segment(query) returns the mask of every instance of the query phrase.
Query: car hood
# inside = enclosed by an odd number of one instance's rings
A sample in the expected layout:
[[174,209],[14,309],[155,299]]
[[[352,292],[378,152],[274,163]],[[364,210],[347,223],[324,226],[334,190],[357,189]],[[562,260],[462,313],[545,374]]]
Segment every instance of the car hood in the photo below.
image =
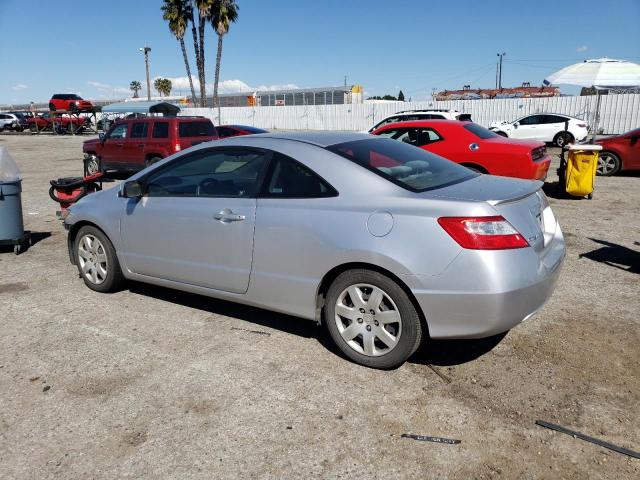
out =
[[515,201],[526,197],[534,193],[540,189],[544,183],[540,181],[533,181],[489,175],[480,175],[469,180],[432,191],[422,192],[420,195],[426,198],[436,198],[480,202],[487,202],[494,206],[502,203]]
[[511,125],[512,123],[513,122],[503,121],[495,121],[490,124],[490,127],[495,127]]
[[101,139],[97,138],[93,138],[95,139],[90,139],[83,142],[84,147],[89,146],[93,146],[99,143]]

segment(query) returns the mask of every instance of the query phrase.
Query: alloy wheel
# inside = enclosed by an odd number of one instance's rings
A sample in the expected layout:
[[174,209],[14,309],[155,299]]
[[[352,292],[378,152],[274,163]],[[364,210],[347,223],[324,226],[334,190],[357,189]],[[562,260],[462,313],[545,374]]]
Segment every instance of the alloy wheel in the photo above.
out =
[[102,284],[106,279],[108,271],[108,264],[106,252],[104,247],[98,238],[90,234],[85,234],[78,244],[78,260],[81,272],[88,281],[96,285]]
[[91,155],[87,160],[86,167],[87,173],[90,175],[94,175],[100,172],[100,166],[98,157],[95,155]]
[[597,168],[596,170],[598,175],[606,176],[610,175],[616,171],[618,167],[618,163],[617,158],[607,152],[599,154]]
[[402,333],[402,319],[398,308],[393,300],[385,291],[378,287],[370,284],[355,284],[343,290],[335,304],[335,323],[342,338],[350,348],[361,354],[374,357],[387,354],[396,347]]

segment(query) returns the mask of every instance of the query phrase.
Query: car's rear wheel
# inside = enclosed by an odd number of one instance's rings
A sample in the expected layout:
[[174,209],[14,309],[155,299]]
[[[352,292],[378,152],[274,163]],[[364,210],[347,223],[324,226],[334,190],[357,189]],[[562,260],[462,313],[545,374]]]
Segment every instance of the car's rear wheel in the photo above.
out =
[[56,108],[54,104],[52,103],[50,103],[49,106],[49,110],[52,111],[56,111]]
[[575,141],[574,137],[571,133],[567,132],[560,132],[554,137],[553,142],[556,146],[561,148]]
[[338,276],[330,286],[326,296],[324,319],[331,337],[343,354],[355,362],[368,367],[383,369],[390,369],[399,367],[413,354],[420,344],[422,337],[422,326],[420,318],[409,296],[395,281],[380,273],[368,270],[359,269],[346,271]]
[[113,245],[104,233],[96,227],[87,225],[81,228],[76,237],[74,244],[74,250],[77,268],[84,282],[90,289],[104,293],[117,291],[121,288],[125,280],[120,267]]
[[611,152],[604,151],[600,153],[599,157],[596,171],[597,175],[602,176],[611,176],[615,174],[620,170],[621,164],[620,158],[615,154]]
[[159,156],[154,156],[149,158],[145,161],[145,167],[147,167],[163,159]]

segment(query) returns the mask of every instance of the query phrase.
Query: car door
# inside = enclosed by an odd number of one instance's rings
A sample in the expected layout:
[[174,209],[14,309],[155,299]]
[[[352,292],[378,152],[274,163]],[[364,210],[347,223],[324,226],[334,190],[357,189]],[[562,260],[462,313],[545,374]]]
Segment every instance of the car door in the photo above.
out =
[[270,153],[254,149],[229,147],[193,152],[155,169],[143,178],[144,194],[141,198],[128,200],[121,218],[122,254],[127,268],[137,274],[192,285],[235,293],[246,293],[249,284],[252,262],[256,208],[256,196]]
[[541,123],[538,127],[538,135],[536,139],[546,142],[551,142],[559,132],[566,131],[567,122],[567,118],[556,115],[542,115],[543,119]]
[[529,115],[531,116],[524,117],[514,123],[514,128],[510,133],[510,137],[514,138],[523,139],[533,139],[537,138],[539,125],[542,120],[542,115]]
[[129,138],[125,139],[123,150],[124,150],[123,159],[122,161],[133,166],[139,166],[144,165],[146,140],[148,135],[148,128],[149,122],[145,121],[131,122],[131,129]]
[[104,139],[101,154],[102,165],[113,165],[117,166],[123,164],[124,148],[124,143],[127,137],[128,129],[128,123],[117,123],[107,133]]

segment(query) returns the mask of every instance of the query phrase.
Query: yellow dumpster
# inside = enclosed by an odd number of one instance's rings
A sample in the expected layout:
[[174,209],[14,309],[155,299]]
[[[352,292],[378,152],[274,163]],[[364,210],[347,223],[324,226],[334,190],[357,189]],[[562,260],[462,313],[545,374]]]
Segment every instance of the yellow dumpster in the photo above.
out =
[[590,200],[593,196],[594,186],[599,153],[602,148],[600,145],[570,145],[568,148],[568,157],[566,163],[566,171],[564,176],[565,188],[567,194],[578,197],[583,197],[587,196]]

